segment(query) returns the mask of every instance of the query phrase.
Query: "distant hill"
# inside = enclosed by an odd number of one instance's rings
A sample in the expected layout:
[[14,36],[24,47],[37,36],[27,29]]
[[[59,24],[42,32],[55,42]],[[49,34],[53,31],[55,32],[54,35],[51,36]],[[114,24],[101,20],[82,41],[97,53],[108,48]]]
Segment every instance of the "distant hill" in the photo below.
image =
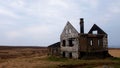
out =
[[46,49],[48,47],[38,46],[0,46],[0,50],[7,49],[13,49],[20,48],[21,49],[26,48],[39,49]]

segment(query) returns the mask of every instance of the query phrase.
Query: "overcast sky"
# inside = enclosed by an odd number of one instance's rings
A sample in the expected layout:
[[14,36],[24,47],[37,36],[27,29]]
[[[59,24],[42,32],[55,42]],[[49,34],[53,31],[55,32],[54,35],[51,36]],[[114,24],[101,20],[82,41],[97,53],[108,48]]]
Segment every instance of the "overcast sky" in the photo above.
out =
[[47,46],[54,43],[59,41],[60,37],[60,35],[64,27],[68,20],[79,32],[79,20],[80,18],[84,18],[85,22],[85,32],[87,33],[90,29],[94,23],[101,27],[109,36],[109,45],[114,47],[118,46],[120,47],[120,4],[120,0],[0,0],[0,45],[11,45],[16,46],[14,45],[31,46]]

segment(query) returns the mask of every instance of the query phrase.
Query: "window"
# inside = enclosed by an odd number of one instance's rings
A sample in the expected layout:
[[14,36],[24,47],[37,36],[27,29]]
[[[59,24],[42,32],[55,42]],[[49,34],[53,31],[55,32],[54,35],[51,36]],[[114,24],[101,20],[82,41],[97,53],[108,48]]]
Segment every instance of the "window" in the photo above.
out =
[[71,29],[69,29],[69,33],[71,33]]
[[66,34],[68,34],[68,30],[66,30]]
[[90,40],[90,44],[92,47],[93,44],[93,40]]
[[63,43],[62,46],[65,46],[66,45],[66,41],[64,40],[61,42]]
[[69,46],[73,46],[73,39],[69,39]]
[[98,46],[100,46],[100,40],[98,40]]
[[95,34],[98,34],[98,31],[96,30],[91,33]]
[[62,55],[65,59],[65,52],[63,52]]
[[72,58],[72,52],[69,53],[69,58]]

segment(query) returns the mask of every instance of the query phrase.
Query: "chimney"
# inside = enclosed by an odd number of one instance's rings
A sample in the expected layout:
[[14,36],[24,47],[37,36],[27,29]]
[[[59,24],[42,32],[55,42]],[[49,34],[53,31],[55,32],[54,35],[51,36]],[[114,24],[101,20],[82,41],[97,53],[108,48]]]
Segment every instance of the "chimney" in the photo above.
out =
[[80,33],[84,33],[84,19],[82,18],[80,18]]

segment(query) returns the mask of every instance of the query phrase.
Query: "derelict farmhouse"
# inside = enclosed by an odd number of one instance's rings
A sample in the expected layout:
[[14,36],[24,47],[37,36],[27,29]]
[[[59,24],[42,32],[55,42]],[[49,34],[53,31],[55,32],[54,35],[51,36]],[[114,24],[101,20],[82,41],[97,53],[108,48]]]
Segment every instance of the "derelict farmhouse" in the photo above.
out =
[[80,58],[78,59],[83,58],[105,58],[109,56],[110,56],[108,52],[108,37],[107,33],[103,31],[100,27],[95,24],[92,27],[88,33],[84,33],[84,20],[82,17],[80,20],[80,33],[72,26],[70,22],[67,22],[66,26],[64,28],[63,32],[61,34],[60,38],[60,42],[58,42],[49,46],[48,47],[49,51],[49,55],[58,56],[68,58],[73,58],[77,59]]

